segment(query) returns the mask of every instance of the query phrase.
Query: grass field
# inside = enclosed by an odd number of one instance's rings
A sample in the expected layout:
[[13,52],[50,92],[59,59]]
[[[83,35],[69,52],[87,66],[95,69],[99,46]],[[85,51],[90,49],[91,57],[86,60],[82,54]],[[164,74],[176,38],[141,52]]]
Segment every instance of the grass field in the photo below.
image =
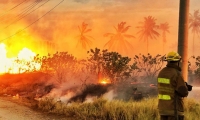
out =
[[[59,114],[63,114],[70,117],[74,117],[75,120],[159,120],[159,115],[157,107],[157,102],[158,104],[157,98],[152,98],[144,99],[141,101],[133,101],[131,100],[127,102],[123,101],[117,100],[108,101],[102,98],[96,99],[92,102],[86,103],[82,103],[76,102],[68,104],[60,102],[61,101],[55,101],[54,99],[44,98],[39,102],[38,107],[43,110],[46,111],[53,113]],[[185,120],[196,120],[200,119],[200,103],[198,102],[193,99],[185,99]]]

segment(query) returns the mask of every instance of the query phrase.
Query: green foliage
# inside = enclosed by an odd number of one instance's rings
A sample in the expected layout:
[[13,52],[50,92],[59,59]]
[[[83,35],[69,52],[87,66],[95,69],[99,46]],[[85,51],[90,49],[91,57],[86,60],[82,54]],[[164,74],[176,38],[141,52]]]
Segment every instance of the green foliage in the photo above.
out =
[[159,54],[155,56],[153,56],[149,54],[147,54],[147,56],[140,54],[139,55],[135,55],[133,59],[134,63],[132,64],[136,66],[134,67],[136,67],[140,70],[143,75],[144,73],[143,77],[144,75],[146,79],[147,78],[151,80],[153,80],[156,76],[159,71],[163,68],[164,60],[164,56],[159,55]]
[[38,56],[35,57],[35,60],[41,62],[41,71],[47,73],[55,75],[58,83],[61,83],[66,81],[66,77],[64,76],[69,76],[73,74],[77,71],[78,67],[77,66],[77,61],[75,57],[67,52],[56,52],[56,53],[52,55],[48,54],[48,56],[44,56],[41,58]]
[[196,59],[195,64],[197,68],[194,72],[197,78],[200,78],[200,56],[196,57]]
[[101,50],[97,48],[89,50],[88,52],[89,56],[87,60],[78,61],[75,57],[71,55],[66,52],[58,52],[52,55],[44,56],[41,58],[38,56],[35,57],[35,61],[38,61],[42,63],[41,66],[41,71],[45,72],[46,73],[51,73],[55,74],[58,82],[61,83],[65,81],[66,81],[66,75],[69,76],[73,74],[74,76],[77,71],[82,71],[85,75],[87,74],[91,74],[94,76],[98,77],[98,81],[100,78],[100,74],[102,74],[102,77],[107,78],[113,83],[121,82],[125,80],[134,80],[136,81],[139,76],[140,73],[145,77],[150,79],[154,79],[158,72],[163,66],[163,62],[164,56],[159,55],[153,56],[149,54],[147,56],[139,54],[134,56],[132,65],[131,63],[130,65],[131,59],[132,58],[126,57],[125,57],[116,52],[110,52],[107,50]]
[[193,82],[197,84],[198,82],[199,84],[200,74],[200,56],[194,57],[196,56],[191,56],[188,61],[188,74],[190,82]]
[[115,52],[106,52],[103,55],[104,60],[105,58],[105,64],[103,64],[103,67],[106,73],[109,77],[110,78],[111,78],[114,83],[120,80],[123,80],[124,77],[129,77],[129,73],[128,72],[132,71],[130,70],[130,66],[128,65],[131,60],[130,58],[121,56],[119,53]]
[[44,56],[42,57],[42,61],[41,61],[42,63],[41,70],[46,72],[50,72],[50,71],[54,72],[60,70],[61,68],[63,69],[75,67],[73,66],[76,61],[75,57],[71,55],[66,52],[56,52],[56,53],[52,55],[48,54],[48,56]]
[[109,52],[106,50],[101,50],[97,48],[93,49],[95,50],[91,49],[88,53],[90,54],[90,58],[88,58],[88,60],[91,64],[90,69],[91,67],[91,71],[97,75],[100,75],[98,74],[103,73],[104,76],[109,78],[113,84],[114,83],[118,82],[123,79],[122,78],[131,76],[130,75],[131,70],[133,67],[134,66],[130,66],[129,63],[132,60],[128,57],[124,57],[118,53],[116,52]]

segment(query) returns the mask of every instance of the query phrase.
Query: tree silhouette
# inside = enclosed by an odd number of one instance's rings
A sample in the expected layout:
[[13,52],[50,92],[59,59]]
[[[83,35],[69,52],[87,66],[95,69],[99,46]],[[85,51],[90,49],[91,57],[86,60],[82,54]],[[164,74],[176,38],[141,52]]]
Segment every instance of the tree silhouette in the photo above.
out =
[[145,40],[143,41],[147,42],[147,54],[148,52],[149,42],[149,38],[152,39],[156,39],[156,36],[157,38],[160,34],[155,30],[159,28],[159,26],[155,24],[157,23],[155,22],[156,20],[154,17],[150,16],[146,17],[144,17],[144,21],[142,22],[140,22],[138,23],[142,25],[136,27],[139,29],[141,29],[136,33],[139,34],[140,41],[141,40]]
[[166,21],[165,23],[161,23],[159,27],[159,29],[163,30],[162,31],[163,45],[163,54],[165,51],[165,45],[167,41],[166,40],[166,33],[169,33],[169,25]]
[[200,17],[199,10],[195,10],[193,14],[189,14],[189,30],[190,28],[193,35],[193,56],[195,51],[194,50],[194,43],[195,45],[194,40],[196,35],[198,35],[199,38],[200,28]]
[[92,42],[91,39],[95,39],[88,35],[85,35],[93,29],[88,29],[87,26],[88,28],[88,24],[86,24],[83,22],[81,26],[78,26],[80,34],[77,36],[78,38],[77,48],[79,45],[80,44],[83,49],[86,49],[91,46]]
[[92,74],[94,74],[98,75],[98,81],[102,80],[103,78],[107,78],[109,79],[111,83],[115,83],[124,81],[125,80],[131,76],[132,70],[137,69],[133,66],[135,65],[129,65],[129,63],[131,60],[131,58],[122,56],[122,55],[117,52],[108,52],[108,50],[101,50],[97,48],[93,49],[92,49],[89,51],[88,52],[90,56],[88,59],[88,60],[91,64],[88,69],[91,69]]
[[126,33],[129,29],[132,26],[125,26],[126,22],[122,22],[120,23],[119,23],[117,27],[114,27],[116,31],[116,33],[105,33],[104,36],[106,37],[110,37],[110,39],[104,46],[104,47],[108,47],[109,50],[120,52],[121,51],[123,53],[128,53],[128,51],[133,49],[133,47],[130,42],[127,41],[126,38],[136,38],[132,35],[126,34]]

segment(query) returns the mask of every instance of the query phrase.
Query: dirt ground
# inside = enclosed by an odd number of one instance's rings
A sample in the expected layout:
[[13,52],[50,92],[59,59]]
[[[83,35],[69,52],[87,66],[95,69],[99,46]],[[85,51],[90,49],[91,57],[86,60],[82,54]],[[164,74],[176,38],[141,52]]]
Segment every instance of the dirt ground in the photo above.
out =
[[49,113],[45,113],[41,111],[35,110],[27,106],[20,103],[16,100],[10,98],[0,97],[0,120],[73,120],[73,118],[66,118],[65,116],[53,115]]

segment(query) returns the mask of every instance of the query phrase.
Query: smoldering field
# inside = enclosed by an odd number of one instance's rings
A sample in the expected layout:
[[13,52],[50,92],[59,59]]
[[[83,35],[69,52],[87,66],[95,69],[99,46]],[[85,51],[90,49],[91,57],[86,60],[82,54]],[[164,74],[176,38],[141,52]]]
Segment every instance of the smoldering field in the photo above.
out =
[[[156,80],[154,77],[150,80],[148,75],[148,79],[143,76],[137,77],[141,74],[138,74],[137,69],[132,69],[131,74],[127,75],[121,74],[122,78],[118,76],[112,76],[116,79],[104,79],[104,77],[108,77],[109,71],[105,72],[108,68],[99,63],[104,63],[102,57],[98,57],[101,62],[95,59],[91,59],[78,61],[71,55],[64,52],[57,53],[52,56],[48,56],[38,59],[34,58],[34,62],[39,61],[43,63],[40,70],[29,69],[26,67],[22,69],[26,72],[13,74],[5,73],[0,75],[0,94],[3,96],[7,96],[18,101],[25,101],[30,105],[44,111],[48,111],[49,113],[53,113],[65,115],[71,117],[75,120],[85,119],[113,120],[115,119],[120,120],[139,120],[144,119],[148,120],[150,119],[159,120],[159,115],[157,109],[157,89],[155,84]],[[186,119],[195,119],[199,118],[200,107],[198,95],[199,90],[196,83],[193,81],[194,90],[190,92],[189,98],[186,101],[186,105],[185,109],[186,113]],[[115,70],[113,66],[109,66],[109,69]],[[118,74],[123,73],[124,69],[122,71],[118,71]],[[109,52],[111,56],[114,54]],[[98,70],[98,65],[101,65]],[[122,66],[117,69],[123,68]],[[91,55],[97,55],[96,53]],[[118,58],[116,61],[120,61]],[[124,61],[128,59],[123,59]]]
[[[35,73],[28,73],[24,74],[12,75],[6,74],[1,76],[1,95],[5,95],[9,96],[16,101],[20,101],[28,103],[40,110],[48,112],[52,114],[65,115],[69,118],[70,117],[74,120],[108,120],[142,120],[140,119],[149,120],[159,120],[159,116],[157,106],[157,97],[149,97],[149,96],[139,100],[133,100],[135,99],[128,100],[116,99],[117,95],[116,88],[110,85],[103,85],[97,86],[100,84],[91,84],[91,86],[83,87],[80,82],[77,84],[72,82],[67,83],[63,83],[61,87],[59,84],[52,82],[46,74],[39,72]],[[192,99],[185,99],[186,103],[185,112],[186,120],[195,119],[199,119],[200,105],[199,101]],[[78,100],[74,98],[83,98],[84,94],[82,93],[87,93],[86,97],[82,102],[81,99],[77,101],[70,102],[70,100]],[[123,86],[123,89],[126,89],[126,92],[123,92],[124,98],[128,91],[127,86]],[[97,95],[101,95],[99,99]],[[195,87],[194,91],[197,92]],[[5,82],[2,82],[3,78]],[[91,89],[93,91],[87,91]]]
[[[145,100],[144,98],[144,102],[133,100],[134,98],[133,93],[136,92],[131,85],[127,87],[127,84],[115,86],[110,84],[102,84],[98,83],[94,77],[94,81],[87,79],[84,80],[71,78],[61,84],[55,79],[55,76],[51,76],[48,74],[41,72],[29,72],[31,73],[11,74],[5,74],[0,76],[1,83],[1,95],[8,96],[16,101],[20,101],[28,103],[33,107],[51,113],[66,115],[67,117],[71,117],[75,120],[85,119],[90,120],[96,119],[103,120],[115,120],[113,119],[122,120],[143,119],[143,114],[150,114],[149,118],[151,119],[158,118],[158,112],[157,114],[156,104],[151,104],[156,102],[156,98]],[[128,96],[130,99],[132,95],[133,101],[128,101]],[[141,96],[139,96],[139,100],[141,100]]]

